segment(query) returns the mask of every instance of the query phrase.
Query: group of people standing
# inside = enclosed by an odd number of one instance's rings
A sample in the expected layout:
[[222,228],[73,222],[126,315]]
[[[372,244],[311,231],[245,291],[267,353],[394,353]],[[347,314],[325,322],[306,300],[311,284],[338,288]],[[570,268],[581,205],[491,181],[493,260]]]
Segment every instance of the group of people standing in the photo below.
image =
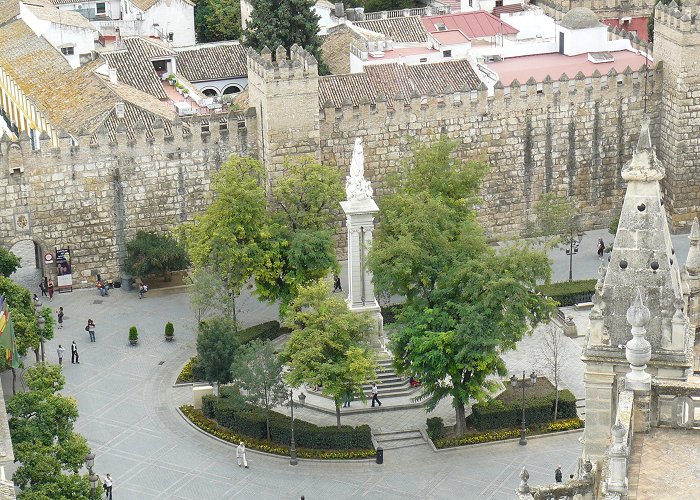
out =
[[55,289],[53,279],[48,279],[45,275],[43,279],[39,284],[40,292],[42,297],[47,296],[49,297],[49,301],[52,301]]

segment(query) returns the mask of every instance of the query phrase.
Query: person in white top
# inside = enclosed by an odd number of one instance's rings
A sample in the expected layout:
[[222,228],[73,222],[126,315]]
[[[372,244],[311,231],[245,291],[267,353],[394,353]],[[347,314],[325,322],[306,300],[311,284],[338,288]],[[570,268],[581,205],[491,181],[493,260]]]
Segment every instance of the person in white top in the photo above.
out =
[[241,441],[238,447],[236,453],[237,461],[239,468],[242,464],[245,468],[248,468],[248,465],[246,455],[246,451],[244,443]]
[[374,407],[375,405],[375,401],[380,407],[382,404],[378,398],[378,388],[375,382],[374,384],[373,382],[371,391],[372,393],[372,397],[371,406]]
[[112,500],[112,494],[113,482],[112,478],[110,474],[107,474],[105,479],[104,482],[105,495],[108,500]]

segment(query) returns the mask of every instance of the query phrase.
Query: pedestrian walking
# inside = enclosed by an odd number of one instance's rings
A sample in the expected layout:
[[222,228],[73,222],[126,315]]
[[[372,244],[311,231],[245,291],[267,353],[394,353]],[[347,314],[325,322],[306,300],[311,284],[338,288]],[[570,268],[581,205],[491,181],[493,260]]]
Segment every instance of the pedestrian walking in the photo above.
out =
[[555,473],[555,480],[557,483],[561,483],[562,481],[562,476],[561,465],[560,465],[556,468]]
[[375,382],[374,384],[373,382],[371,392],[372,393],[372,397],[371,406],[374,407],[375,405],[375,401],[380,407],[382,404],[378,397],[378,388]]
[[605,246],[604,242],[602,238],[599,238],[598,240],[597,253],[599,258],[603,258],[603,255],[605,250]]
[[57,312],[58,324],[58,328],[61,329],[63,328],[63,322],[64,314],[63,307],[59,307],[59,309]]
[[74,339],[71,345],[71,363],[74,364],[79,364],[79,355],[77,345],[75,340]]
[[57,347],[58,361],[59,365],[62,365],[65,349],[59,343],[58,349]]
[[52,280],[50,278],[48,281],[48,293],[50,301],[51,302],[53,298],[54,292],[54,284]]
[[350,404],[353,399],[353,392],[352,390],[348,390],[345,394],[343,407],[350,407]]
[[245,468],[248,468],[248,465],[246,455],[246,451],[244,443],[241,441],[238,447],[236,452],[237,462],[240,468],[242,464]]
[[47,289],[47,285],[45,281],[46,280],[41,280],[39,284],[40,292],[41,290],[41,297],[48,296]]
[[104,483],[104,487],[106,498],[108,500],[113,500],[112,493],[113,484],[113,480],[109,472],[106,476]]
[[93,320],[89,318],[86,326],[85,329],[89,334],[90,342],[96,342],[95,335],[95,324]]
[[145,298],[144,297],[145,293],[148,291],[148,287],[146,284],[142,283],[139,286],[139,299]]
[[342,292],[342,289],[340,277],[336,274],[334,276],[334,287],[333,292],[334,294],[337,290],[338,291]]

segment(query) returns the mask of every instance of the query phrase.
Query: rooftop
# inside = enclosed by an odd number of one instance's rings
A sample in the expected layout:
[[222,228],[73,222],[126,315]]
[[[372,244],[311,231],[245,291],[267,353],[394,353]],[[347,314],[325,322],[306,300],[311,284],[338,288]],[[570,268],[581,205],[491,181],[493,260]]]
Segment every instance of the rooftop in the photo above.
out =
[[340,108],[346,100],[357,106],[363,102],[376,103],[381,94],[391,103],[400,93],[405,102],[410,102],[411,94],[427,95],[431,92],[441,93],[446,87],[477,89],[481,82],[467,60],[452,60],[443,62],[413,65],[404,65],[393,63],[364,66],[364,73],[321,77],[319,81],[319,106],[324,107],[327,103]]
[[609,19],[603,20],[603,23],[609,26],[621,28],[628,32],[635,32],[640,39],[648,41],[648,17],[637,17],[631,19],[629,22],[621,23],[619,18]]
[[427,34],[419,16],[402,17],[364,21],[357,21],[353,24],[365,29],[383,34],[388,38],[400,43],[424,43],[427,39]]
[[177,72],[189,80],[194,82],[203,80],[222,79],[247,75],[246,49],[236,41],[228,41],[203,44],[192,46],[177,48]]
[[[498,62],[487,63],[488,68],[498,74],[498,78],[506,86],[515,79],[524,84],[531,76],[538,82],[542,82],[548,76],[556,80],[564,73],[571,79],[580,71],[587,77],[592,76],[597,69],[601,74],[606,74],[612,67],[619,73],[623,72],[627,66],[636,70],[645,64],[645,58],[634,51],[611,51],[615,61],[596,64],[588,61],[588,53],[575,56],[568,56],[556,53],[509,58]],[[652,62],[648,60],[648,65],[652,68]]]
[[[495,36],[498,34],[517,34],[518,30],[507,23],[503,22],[497,17],[485,11],[478,11],[465,13],[422,17],[421,21],[424,27],[428,32],[432,33],[449,30],[459,30],[469,38],[478,38]],[[445,29],[441,29],[443,25]]]
[[383,59],[397,59],[403,57],[419,55],[424,54],[439,53],[438,50],[428,48],[427,46],[423,46],[419,47],[412,47],[396,48],[389,50],[384,50],[381,57],[377,58],[373,57],[371,51],[368,59],[369,62]]
[[466,35],[459,30],[450,30],[446,31],[442,31],[431,33],[431,36],[437,40],[441,45],[447,45],[462,44],[467,43],[471,40]]
[[56,8],[51,4],[25,3],[27,9],[40,20],[47,21],[56,24],[96,31],[96,28],[83,16],[76,11],[64,10],[60,10]]

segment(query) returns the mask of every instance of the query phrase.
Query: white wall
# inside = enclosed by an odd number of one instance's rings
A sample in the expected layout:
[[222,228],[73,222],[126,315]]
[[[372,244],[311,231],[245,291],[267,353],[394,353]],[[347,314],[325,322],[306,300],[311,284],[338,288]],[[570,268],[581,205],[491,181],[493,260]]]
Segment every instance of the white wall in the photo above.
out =
[[250,18],[253,10],[252,2],[248,0],[240,0],[241,20],[242,28],[245,29]]
[[[89,1],[81,2],[77,1],[74,3],[59,5],[57,7],[62,10],[79,10],[78,7],[83,10],[90,10],[96,13],[96,4],[104,2]],[[120,0],[104,0],[106,12],[104,13],[111,19],[117,20],[121,18]]]
[[231,85],[236,85],[242,89],[246,89],[248,82],[246,77],[238,77],[240,78],[235,78],[197,82],[192,82],[195,87],[200,91],[211,89],[216,91],[218,95],[222,95],[224,90]]
[[152,7],[143,13],[143,21],[142,28],[147,32],[142,34],[146,36],[156,35],[153,25],[158,24],[158,28],[166,37],[170,31],[174,34],[172,44],[175,46],[186,46],[195,44],[194,16],[194,7],[190,4],[186,3],[181,0],[172,0],[168,2],[161,0]]
[[49,21],[38,19],[30,10],[25,7],[23,3],[20,3],[20,12],[23,20],[32,30],[38,36],[43,36],[53,46],[60,52],[60,48],[66,46],[73,46],[73,55],[68,55],[62,54],[73,68],[80,67],[80,54],[86,54],[91,52],[94,48],[95,30],[63,25],[58,25]]
[[556,43],[558,52],[560,32],[564,34],[564,55],[575,55],[592,52],[608,51],[607,27],[603,25],[599,27],[573,30],[557,25]]

